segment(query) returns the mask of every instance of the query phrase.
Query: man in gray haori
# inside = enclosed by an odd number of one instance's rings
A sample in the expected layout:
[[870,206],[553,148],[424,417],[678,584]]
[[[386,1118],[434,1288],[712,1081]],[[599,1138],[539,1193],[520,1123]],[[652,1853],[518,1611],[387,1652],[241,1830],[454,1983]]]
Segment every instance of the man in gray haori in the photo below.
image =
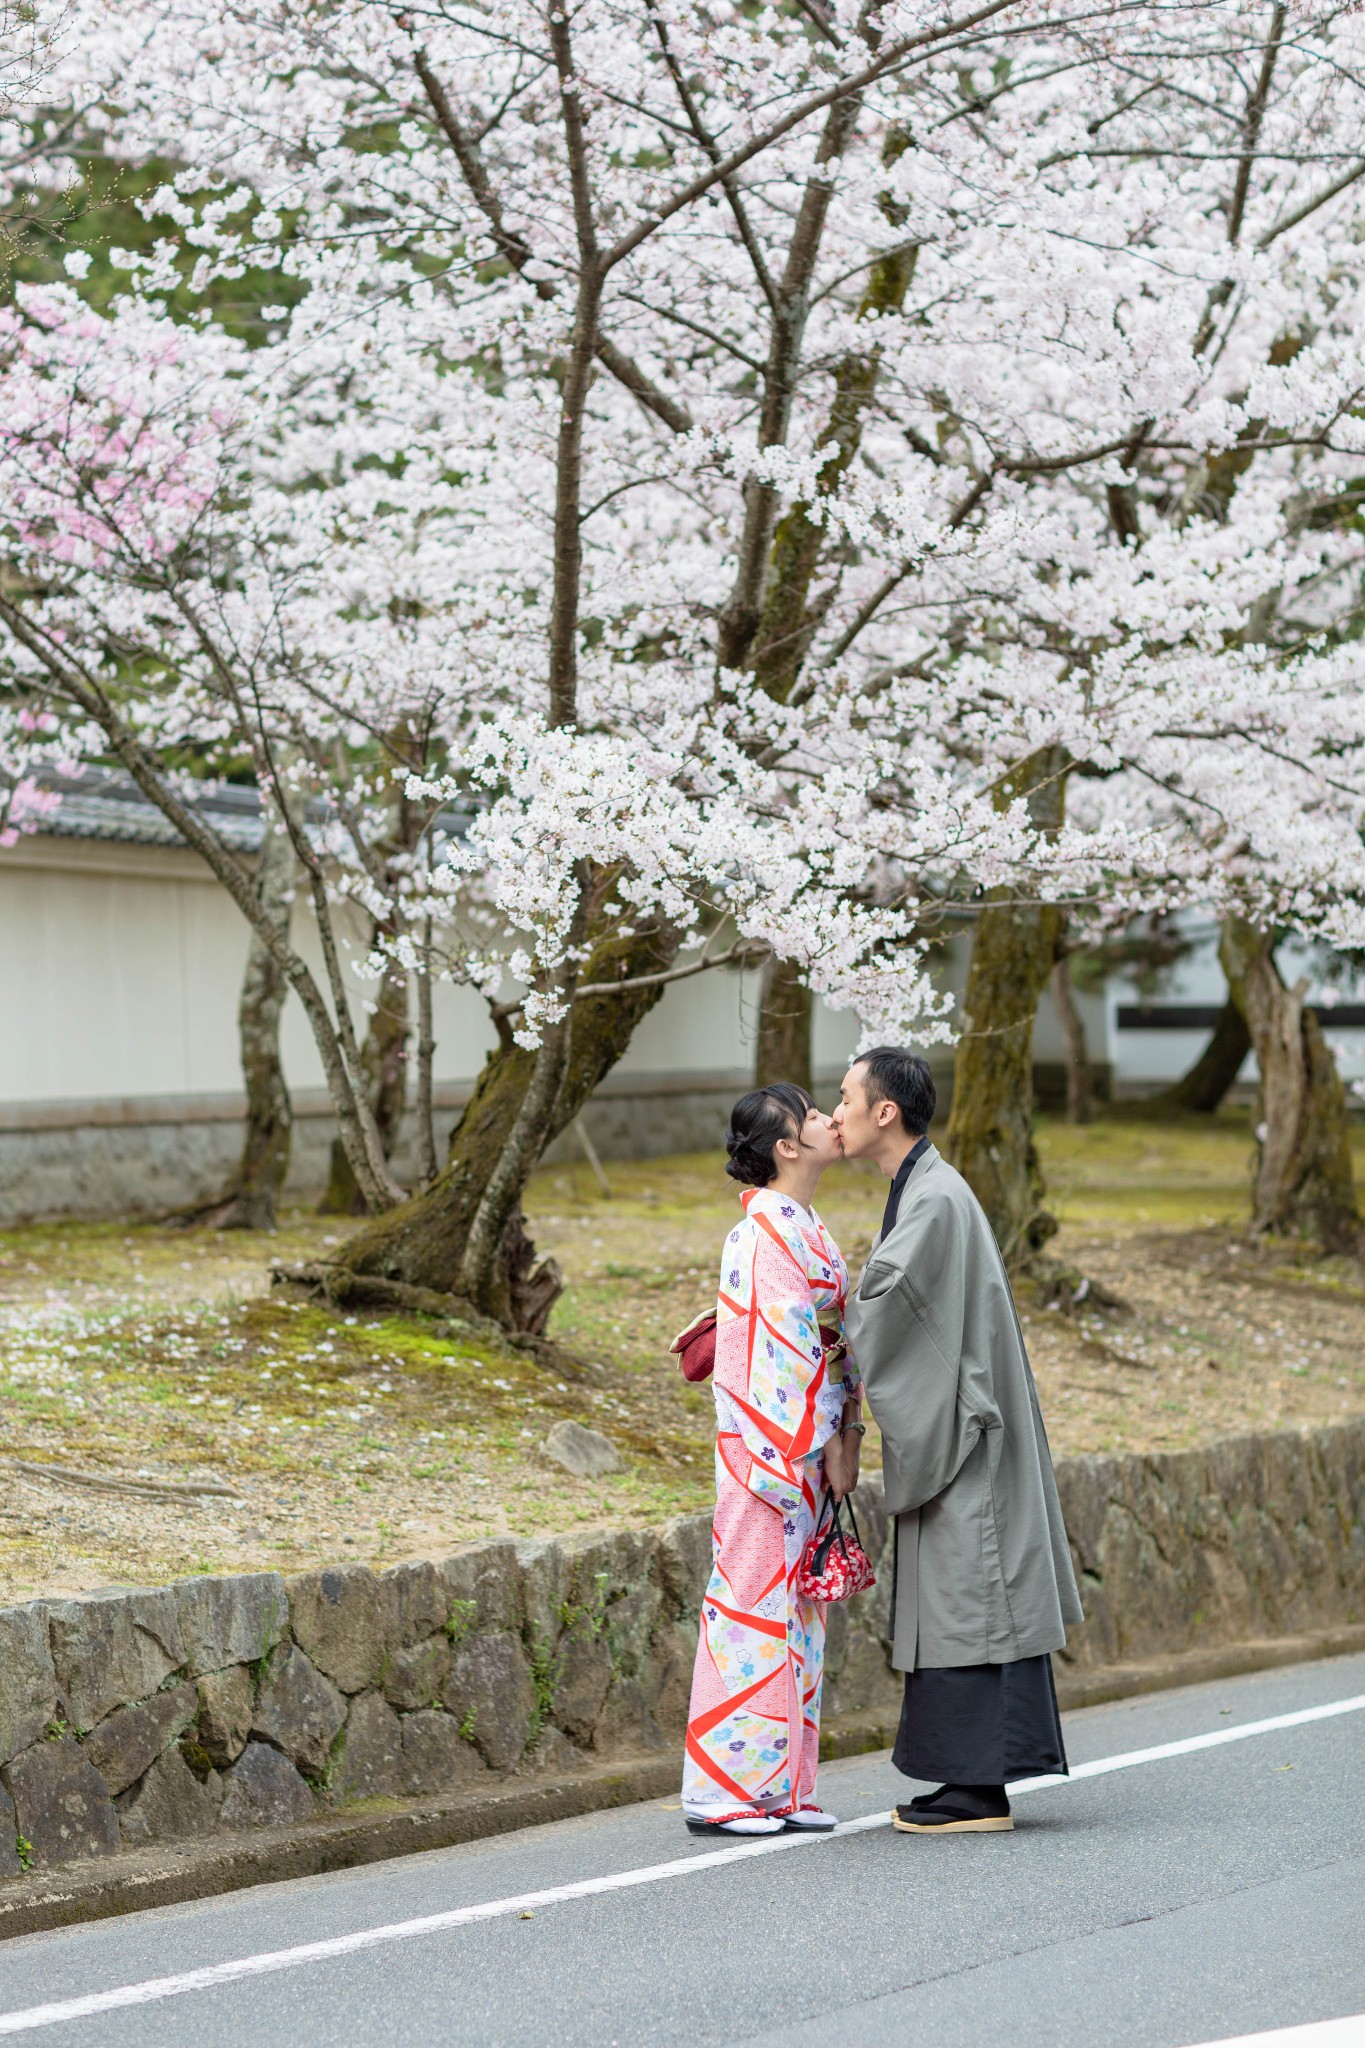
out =
[[848,1306],[846,1330],[882,1440],[886,1506],[895,1519],[892,1663],[905,1673],[905,1693],[894,1761],[905,1776],[943,1784],[894,1810],[893,1825],[906,1832],[1004,1831],[1013,1827],[1006,1782],[1067,1769],[1049,1656],[1082,1615],[1037,1395],[1005,1268],[988,1222],[971,1189],[927,1139],[937,1102],[927,1062],[902,1048],[879,1048],[852,1063],[835,1114],[847,1157],[874,1159],[893,1180],[880,1230]]

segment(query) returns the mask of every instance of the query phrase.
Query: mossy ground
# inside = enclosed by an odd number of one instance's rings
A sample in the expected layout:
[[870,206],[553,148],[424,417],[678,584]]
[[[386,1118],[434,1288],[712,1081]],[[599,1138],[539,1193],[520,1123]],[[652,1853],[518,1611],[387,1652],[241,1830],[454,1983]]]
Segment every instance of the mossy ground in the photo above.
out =
[[[350,1554],[379,1563],[441,1551],[486,1532],[525,1535],[649,1520],[702,1507],[711,1499],[711,1396],[683,1385],[665,1355],[669,1337],[711,1296],[718,1246],[735,1215],[735,1192],[712,1154],[611,1166],[609,1201],[584,1167],[551,1167],[536,1177],[528,1207],[537,1243],[558,1257],[570,1283],[551,1324],[562,1358],[551,1370],[520,1351],[441,1338],[421,1319],[338,1314],[269,1288],[269,1260],[304,1258],[337,1242],[338,1224],[296,1211],[275,1238],[183,1232],[151,1224],[50,1224],[0,1233],[0,1544],[0,1598],[211,1570],[301,1566]],[[1039,1137],[1061,1233],[1050,1250],[1125,1306],[1049,1308],[1026,1287],[1021,1302],[1055,1451],[1176,1448],[1228,1431],[1332,1420],[1365,1410],[1365,1273],[1355,1262],[1308,1260],[1299,1247],[1243,1242],[1250,1140],[1244,1111],[1214,1121],[1160,1127],[1116,1117],[1079,1130],[1044,1120]],[[855,1267],[880,1217],[885,1182],[849,1166],[829,1175],[818,1204]],[[595,1483],[569,1479],[540,1454],[546,1429],[567,1416],[612,1436],[626,1459],[624,1472]],[[225,1482],[240,1494],[158,1502],[16,1470],[14,1460],[126,1481]]]

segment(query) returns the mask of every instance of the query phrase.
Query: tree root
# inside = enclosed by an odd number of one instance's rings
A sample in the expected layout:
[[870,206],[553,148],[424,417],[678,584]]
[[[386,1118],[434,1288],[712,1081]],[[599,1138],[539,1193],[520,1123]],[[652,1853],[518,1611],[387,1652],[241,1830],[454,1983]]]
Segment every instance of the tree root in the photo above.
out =
[[162,1228],[183,1230],[208,1229],[223,1231],[239,1230],[273,1232],[278,1228],[273,1194],[230,1189],[201,1203],[161,1214],[156,1220]]
[[469,1337],[527,1352],[542,1362],[564,1367],[570,1363],[568,1356],[549,1338],[510,1330],[480,1312],[464,1297],[353,1270],[335,1262],[314,1261],[293,1267],[272,1261],[272,1286],[295,1286],[335,1307],[374,1307],[399,1309],[408,1314],[432,1318],[445,1326],[434,1334],[452,1337]]
[[1019,1275],[1030,1283],[1037,1306],[1045,1309],[1055,1307],[1067,1316],[1073,1315],[1083,1306],[1119,1314],[1131,1313],[1130,1304],[1078,1269],[1050,1256],[1036,1254]]

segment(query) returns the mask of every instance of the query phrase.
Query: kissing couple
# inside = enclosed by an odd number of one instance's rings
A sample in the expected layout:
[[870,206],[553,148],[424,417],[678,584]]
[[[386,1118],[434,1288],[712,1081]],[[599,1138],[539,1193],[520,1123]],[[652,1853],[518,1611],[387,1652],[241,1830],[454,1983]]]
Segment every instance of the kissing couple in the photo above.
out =
[[[937,1101],[928,1062],[905,1048],[881,1047],[853,1060],[831,1116],[793,1083],[776,1083],[743,1095],[730,1114],[727,1172],[742,1185],[743,1215],[723,1245],[715,1323],[716,1483],[712,1573],[704,1596],[685,1747],[682,1807],[690,1831],[751,1836],[837,1826],[816,1798],[826,1606],[810,1589],[811,1537],[858,1483],[865,1395],[881,1436],[886,1510],[895,1522],[890,1606],[893,1662],[906,1681],[893,1763],[904,1775],[939,1787],[894,1808],[893,1827],[910,1834],[1010,1831],[1009,1781],[1067,1770],[1050,1660],[1081,1613],[1039,1402],[1005,1268],[987,1219],[969,1186],[929,1141]],[[822,1173],[840,1158],[873,1160],[892,1183],[871,1253],[851,1295],[845,1261],[812,1204]]]

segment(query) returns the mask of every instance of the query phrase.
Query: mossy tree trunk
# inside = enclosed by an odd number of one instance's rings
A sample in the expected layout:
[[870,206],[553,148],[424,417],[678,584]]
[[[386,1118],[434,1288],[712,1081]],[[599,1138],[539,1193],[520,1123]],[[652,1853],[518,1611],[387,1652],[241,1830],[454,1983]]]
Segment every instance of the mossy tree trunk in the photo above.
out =
[[[1000,888],[984,897],[976,920],[955,1065],[952,1105],[943,1149],[976,1192],[1006,1259],[1025,1263],[1058,1228],[1044,1206],[1044,1183],[1033,1133],[1032,1049],[1036,1009],[1057,957],[1063,912],[1053,903],[1021,901],[1017,888]],[[1061,827],[1067,762],[1061,748],[1047,748],[1025,761],[1001,792],[1002,799],[1026,793],[1034,823],[1053,833]]]
[[[814,592],[815,577],[828,550],[829,535],[814,506],[798,501],[777,524],[774,533],[762,608],[749,657],[758,683],[777,702],[787,704],[799,690],[807,653],[836,585]],[[899,316],[916,266],[917,246],[893,249],[872,265],[857,317],[869,323],[870,344],[845,356],[838,369],[829,418],[818,448],[826,457],[820,472],[817,501],[837,490],[857,454],[867,413],[876,396],[881,358],[876,323],[881,316]],[[811,1041],[814,1003],[797,964],[775,959],[762,984],[754,1083],[787,1078],[810,1090],[814,1074]],[[884,150],[884,163],[892,165],[908,146],[908,135],[893,129]],[[887,198],[882,205],[892,226],[903,226],[908,210]]]
[[1314,1012],[1305,1006],[1306,982],[1286,986],[1274,957],[1274,935],[1236,916],[1225,920],[1220,939],[1220,957],[1232,997],[1245,1020],[1260,1071],[1256,1153],[1252,1194],[1252,1230],[1302,1235],[1327,1251],[1352,1251],[1358,1248],[1360,1221],[1356,1202],[1344,1088]]
[[[361,1051],[361,1066],[366,1096],[372,1110],[386,1161],[391,1161],[399,1137],[406,1096],[407,1051],[410,1033],[408,973],[397,961],[390,961],[382,979]],[[339,1137],[332,1142],[328,1184],[319,1208],[322,1214],[366,1215],[370,1211]]]
[[[277,1202],[288,1172],[292,1139],[292,1108],[280,1052],[280,1021],[288,986],[285,974],[261,936],[253,928],[239,1001],[238,1018],[240,1056],[246,1099],[242,1153],[225,1193],[193,1219],[224,1229],[274,1230]],[[287,936],[296,886],[296,863],[290,838],[267,811],[255,881],[259,906],[281,938]]]
[[[391,1163],[399,1139],[407,1096],[408,1055],[411,1032],[409,973],[395,958],[388,956],[359,1055],[360,1082],[373,1119],[385,1163]],[[378,880],[387,894],[397,894],[400,862],[415,853],[426,821],[422,809],[404,794],[395,796],[389,839],[377,850]],[[322,1214],[366,1215],[370,1208],[340,1136],[332,1142],[328,1185],[319,1208]],[[400,761],[409,750],[414,769],[420,766],[424,750],[414,746],[410,728],[399,724],[389,735],[389,744]],[[371,946],[396,938],[400,926],[392,920],[372,926]]]
[[[466,1244],[482,1197],[502,1159],[536,1070],[538,1054],[515,1045],[509,1036],[489,1057],[451,1138],[447,1160],[431,1186],[401,1206],[373,1219],[349,1240],[341,1256],[346,1270],[445,1293],[461,1291]],[[611,995],[579,996],[573,1005],[567,1056],[555,1099],[540,1111],[526,1150],[521,1185],[546,1145],[578,1115],[597,1086],[624,1053],[638,1024],[661,997],[664,985],[658,982]],[[541,1333],[563,1282],[552,1260],[538,1261],[521,1216],[519,1184],[478,1306],[515,1330]],[[623,940],[598,916],[599,934],[581,974],[584,987],[666,973],[677,955],[677,936],[665,926],[642,928]]]
[[1154,1116],[1169,1114],[1213,1114],[1223,1102],[1252,1046],[1246,1020],[1236,1002],[1229,996],[1208,1041],[1197,1060],[1178,1081],[1140,1105],[1143,1114]]
[[1093,1075],[1084,1023],[1075,995],[1067,952],[1063,948],[1054,963],[1050,979],[1052,996],[1057,1013],[1065,1049],[1066,1093],[1067,1121],[1078,1126],[1092,1121],[1094,1096]]
[[755,1064],[755,1085],[761,1087],[776,1081],[790,1081],[810,1092],[813,1085],[812,1058],[812,994],[797,964],[772,956],[765,965],[762,982],[760,1015]]

